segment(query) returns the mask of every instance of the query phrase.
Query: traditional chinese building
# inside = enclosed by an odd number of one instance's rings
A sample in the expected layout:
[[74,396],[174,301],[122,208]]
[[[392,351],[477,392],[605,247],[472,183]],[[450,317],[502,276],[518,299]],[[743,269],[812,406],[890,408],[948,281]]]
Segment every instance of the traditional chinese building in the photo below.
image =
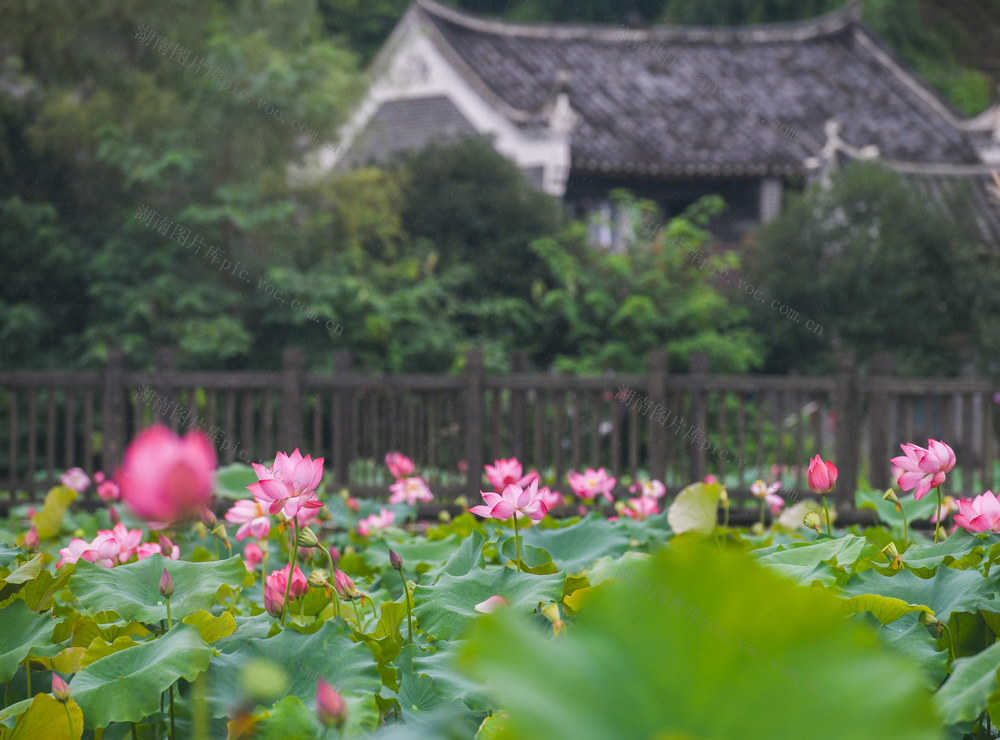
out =
[[989,163],[1000,163],[1000,107],[965,120],[861,21],[856,6],[806,22],[737,28],[675,27],[636,28],[562,25],[526,25],[483,19],[428,0],[414,1],[373,63],[368,93],[340,134],[343,147],[326,159],[324,166],[350,167],[385,161],[398,150],[419,148],[437,138],[476,134],[490,136],[497,150],[512,159],[538,188],[563,199],[576,216],[593,214],[593,240],[606,246],[619,245],[632,214],[616,212],[608,193],[622,187],[659,203],[669,218],[706,194],[720,194],[730,207],[713,229],[723,241],[734,242],[750,227],[773,217],[781,209],[783,194],[849,159],[872,158],[908,176],[930,196],[958,188],[975,203],[982,235],[990,244],[1000,244],[1000,216],[989,199]]

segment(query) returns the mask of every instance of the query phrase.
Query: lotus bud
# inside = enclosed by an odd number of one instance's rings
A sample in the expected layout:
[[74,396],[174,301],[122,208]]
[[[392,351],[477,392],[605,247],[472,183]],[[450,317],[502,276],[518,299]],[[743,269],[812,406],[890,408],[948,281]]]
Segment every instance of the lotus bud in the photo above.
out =
[[214,530],[218,523],[217,517],[212,510],[206,507],[201,513],[201,521],[204,525],[208,531]]
[[455,498],[454,502],[456,506],[463,510],[468,509],[468,499],[464,494]]
[[330,587],[329,577],[326,571],[322,569],[314,569],[310,574],[308,580],[309,586],[324,587]]
[[450,512],[446,510],[442,509],[442,510],[438,512],[438,517],[439,521],[445,524],[449,523],[452,518]]
[[403,566],[403,562],[400,556],[394,551],[390,549],[389,554],[389,561],[392,568],[398,570],[396,571],[401,571]]
[[108,511],[109,519],[112,527],[121,521],[120,515],[117,511],[116,507],[112,506],[108,506]]
[[37,551],[40,544],[40,540],[35,526],[32,526],[31,530],[25,535],[22,546],[27,552],[32,553]]
[[319,543],[315,533],[307,526],[301,529],[298,534],[297,544],[301,547],[311,548],[316,547]]
[[61,703],[66,703],[71,697],[70,691],[67,683],[59,676],[54,671],[52,674],[52,693],[54,698]]
[[894,490],[890,488],[885,493],[882,500],[887,500],[893,502],[895,505],[897,513],[901,511],[901,503],[896,494]]
[[807,527],[814,529],[818,532],[821,532],[822,528],[821,519],[818,513],[814,511],[810,511],[805,516],[802,523]]
[[312,560],[315,553],[315,548],[299,547],[298,549],[300,558],[307,562]]
[[347,716],[346,706],[342,697],[333,687],[320,678],[317,682],[317,688],[316,701],[317,711],[320,721],[326,726],[332,726],[339,727],[343,725]]
[[356,587],[352,579],[345,573],[337,568],[334,575],[334,587],[337,593],[341,598],[353,600],[357,595]]
[[356,498],[352,497],[348,497],[346,501],[347,508],[353,513],[357,513],[360,507],[360,505]]
[[331,559],[335,562],[339,560],[341,556],[339,550],[334,546],[330,546],[328,550],[329,555]]
[[174,592],[174,584],[172,579],[166,568],[164,568],[158,587],[160,594],[166,598],[170,598]]
[[174,545],[171,539],[165,534],[161,533],[159,536],[159,544],[161,553],[165,557],[169,557],[173,551]]

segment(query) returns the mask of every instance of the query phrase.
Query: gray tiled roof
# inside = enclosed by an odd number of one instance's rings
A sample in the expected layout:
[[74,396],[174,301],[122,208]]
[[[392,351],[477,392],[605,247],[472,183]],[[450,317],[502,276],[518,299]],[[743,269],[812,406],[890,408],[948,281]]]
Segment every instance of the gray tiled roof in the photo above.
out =
[[419,150],[432,141],[476,134],[476,130],[458,110],[449,98],[444,96],[429,97],[389,101],[382,104],[346,153],[339,166],[347,168],[374,163],[383,165],[393,153],[403,150]]
[[824,123],[833,117],[842,124],[841,139],[855,146],[877,145],[885,158],[936,163],[972,163],[978,161],[966,134],[956,126],[959,116],[896,58],[849,10],[802,23],[732,29],[659,27],[634,31],[610,26],[525,25],[484,20],[426,0],[416,0],[415,9],[438,46],[483,95],[521,125],[535,125],[566,74],[569,100],[581,119],[571,138],[574,170],[670,175],[801,173],[803,158],[824,144]]

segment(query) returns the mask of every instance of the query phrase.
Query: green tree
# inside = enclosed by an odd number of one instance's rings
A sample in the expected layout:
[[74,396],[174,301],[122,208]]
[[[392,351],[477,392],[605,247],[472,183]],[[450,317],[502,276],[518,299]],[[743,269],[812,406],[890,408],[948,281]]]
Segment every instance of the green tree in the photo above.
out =
[[[978,336],[970,317],[987,276],[982,270],[971,217],[960,194],[944,203],[929,201],[897,174],[870,163],[854,163],[832,175],[829,186],[813,185],[804,194],[792,197],[784,213],[759,230],[748,249],[747,272],[750,282],[764,286],[798,314],[799,322],[775,311],[756,311],[756,324],[769,341],[769,366],[771,370],[829,371],[833,350],[853,350],[862,363],[878,351],[889,351],[901,373],[934,374],[956,372],[972,359]],[[804,322],[817,321],[824,329],[817,333]]]

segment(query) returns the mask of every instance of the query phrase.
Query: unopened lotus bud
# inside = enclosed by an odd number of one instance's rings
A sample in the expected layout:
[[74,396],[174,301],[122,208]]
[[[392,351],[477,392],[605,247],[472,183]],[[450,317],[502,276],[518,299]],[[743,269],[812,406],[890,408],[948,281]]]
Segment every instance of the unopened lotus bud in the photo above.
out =
[[360,507],[360,505],[356,498],[352,497],[348,497],[346,501],[347,508],[353,513],[357,513]]
[[305,547],[309,548],[316,547],[319,543],[315,533],[307,526],[301,529],[298,534],[297,543],[300,547]]
[[403,566],[403,562],[400,556],[394,551],[390,549],[389,554],[389,561],[392,568],[396,570],[400,572]]
[[814,529],[818,532],[821,532],[822,528],[821,519],[818,513],[814,511],[810,511],[805,516],[802,523],[807,527]]
[[334,587],[337,593],[341,598],[353,600],[357,595],[356,587],[352,579],[345,573],[338,569],[334,575]]
[[217,517],[211,509],[206,508],[201,511],[201,521],[204,525],[208,531],[214,530],[218,523]]
[[108,506],[108,511],[109,519],[112,527],[121,521],[119,513],[117,511],[116,507],[112,506]]
[[159,544],[161,553],[165,557],[170,557],[174,547],[171,539],[166,535],[161,533],[159,536]]
[[25,535],[22,546],[27,552],[32,553],[38,550],[40,544],[40,540],[35,526],[32,526],[31,530]]
[[172,596],[174,592],[174,584],[172,579],[166,568],[164,568],[158,587],[160,594],[166,598],[168,598]]
[[54,698],[61,703],[66,703],[71,697],[70,691],[67,683],[53,671],[52,678],[52,693]]
[[346,705],[342,697],[335,689],[320,678],[317,682],[316,707],[320,721],[326,726],[332,726],[339,727],[343,725],[347,717]]
[[314,569],[310,574],[308,580],[309,586],[322,587],[330,587],[329,577],[326,571],[322,569]]
[[331,546],[328,550],[329,555],[331,559],[335,562],[339,560],[341,556],[339,550],[335,546]]
[[307,562],[312,560],[315,553],[315,548],[299,547],[298,549],[300,558]]
[[887,500],[893,502],[895,505],[897,513],[901,511],[901,503],[896,494],[894,490],[890,488],[885,493],[882,500]]

